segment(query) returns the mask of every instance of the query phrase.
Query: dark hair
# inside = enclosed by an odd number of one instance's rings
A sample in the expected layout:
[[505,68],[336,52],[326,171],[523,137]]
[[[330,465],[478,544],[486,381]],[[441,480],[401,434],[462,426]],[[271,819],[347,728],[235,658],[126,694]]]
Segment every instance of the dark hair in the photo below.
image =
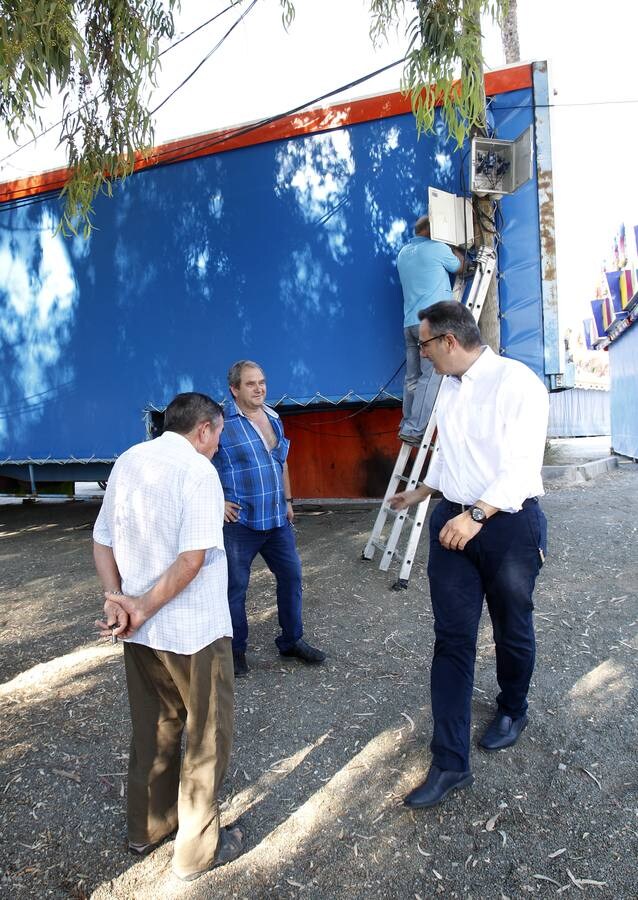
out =
[[229,386],[237,388],[241,385],[241,376],[244,368],[250,367],[258,369],[263,373],[262,367],[256,362],[249,360],[241,360],[234,363],[230,368],[228,372],[228,382]]
[[420,216],[416,221],[414,225],[414,232],[416,236],[423,235],[430,236],[430,222],[428,216]]
[[460,302],[454,301],[441,301],[419,311],[418,316],[419,320],[428,322],[433,337],[452,333],[463,348],[469,350],[481,345],[481,335],[477,324],[470,310]]
[[214,427],[223,415],[223,409],[218,403],[205,394],[195,392],[179,393],[167,406],[164,416],[164,431],[170,431],[184,435],[190,433],[199,423],[209,421]]

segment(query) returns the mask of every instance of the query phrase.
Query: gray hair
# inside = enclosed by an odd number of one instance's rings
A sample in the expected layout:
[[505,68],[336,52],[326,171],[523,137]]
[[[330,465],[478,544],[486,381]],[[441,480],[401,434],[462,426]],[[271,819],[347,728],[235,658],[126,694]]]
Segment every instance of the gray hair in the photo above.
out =
[[241,360],[234,363],[230,368],[228,372],[228,383],[230,387],[238,388],[240,386],[242,373],[245,368],[255,368],[259,370],[263,373],[262,367],[256,362],[249,360]]
[[164,431],[171,431],[183,435],[189,434],[197,425],[203,422],[210,422],[214,427],[223,416],[223,409],[218,403],[205,394],[195,392],[179,393],[167,406],[164,416]]
[[481,335],[477,324],[470,310],[460,302],[454,301],[441,301],[419,311],[418,315],[419,321],[427,321],[433,337],[448,334],[453,334],[464,349],[469,350],[481,345]]

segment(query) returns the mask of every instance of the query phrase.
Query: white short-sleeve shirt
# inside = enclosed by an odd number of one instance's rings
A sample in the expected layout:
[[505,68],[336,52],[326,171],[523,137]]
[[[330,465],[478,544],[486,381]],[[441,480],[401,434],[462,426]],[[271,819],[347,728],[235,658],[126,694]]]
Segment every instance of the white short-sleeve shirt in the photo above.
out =
[[224,499],[217,473],[206,457],[196,451],[186,438],[173,432],[165,432],[160,438],[133,446],[116,461],[109,479],[103,503],[94,528],[93,537],[97,543],[112,547],[121,578],[123,594],[133,597],[140,596],[152,587],[181,553],[193,550],[206,550],[204,565],[189,585],[156,613],[134,633],[130,640],[156,649],[191,655],[221,637],[233,635],[227,596],[227,567],[223,536]]

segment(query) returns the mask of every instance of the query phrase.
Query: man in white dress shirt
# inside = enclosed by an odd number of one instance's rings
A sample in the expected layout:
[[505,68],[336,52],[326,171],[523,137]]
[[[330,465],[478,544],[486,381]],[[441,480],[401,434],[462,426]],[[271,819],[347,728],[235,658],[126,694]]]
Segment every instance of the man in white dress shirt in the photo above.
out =
[[424,485],[415,490],[397,494],[388,501],[395,510],[415,505],[438,489],[444,494],[431,515],[428,573],[434,618],[435,644],[431,673],[431,692],[433,723],[432,762],[426,780],[404,799],[409,808],[433,807],[454,790],[471,784],[470,755],[471,705],[478,629],[484,598],[491,618],[496,649],[496,671],[499,688],[496,716],[478,742],[483,749],[493,751],[514,745],[527,723],[527,694],[534,666],[533,588],[546,551],[546,521],[537,499],[543,492],[541,474],[549,407],[547,391],[537,376],[522,363],[495,355],[489,347],[481,346],[480,333],[470,311],[459,302],[439,302],[420,312],[420,350],[444,377],[437,405],[438,446]]
[[[132,726],[128,779],[128,827],[129,851],[145,856],[177,828],[172,869],[182,879],[191,881],[215,866],[233,860],[243,849],[244,833],[238,826],[220,829],[217,794],[228,765],[232,742],[234,677],[231,645],[232,629],[227,599],[227,568],[223,536],[224,501],[218,476],[210,461],[216,451],[223,426],[223,409],[203,393],[187,393],[176,396],[166,409],[164,434],[123,452],[114,465],[93,534],[95,565],[105,593],[103,632],[122,637]],[[182,731],[188,738],[181,760]]]

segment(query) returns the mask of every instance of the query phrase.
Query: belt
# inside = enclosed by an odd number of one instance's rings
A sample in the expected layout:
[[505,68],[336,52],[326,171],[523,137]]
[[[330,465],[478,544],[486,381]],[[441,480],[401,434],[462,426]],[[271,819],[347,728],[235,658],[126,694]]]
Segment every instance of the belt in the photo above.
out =
[[[455,512],[460,513],[464,512],[469,509],[474,504],[463,504],[451,501],[444,497],[442,498]],[[534,504],[538,503],[538,497],[532,497],[526,499],[522,504],[522,508],[528,507]]]

